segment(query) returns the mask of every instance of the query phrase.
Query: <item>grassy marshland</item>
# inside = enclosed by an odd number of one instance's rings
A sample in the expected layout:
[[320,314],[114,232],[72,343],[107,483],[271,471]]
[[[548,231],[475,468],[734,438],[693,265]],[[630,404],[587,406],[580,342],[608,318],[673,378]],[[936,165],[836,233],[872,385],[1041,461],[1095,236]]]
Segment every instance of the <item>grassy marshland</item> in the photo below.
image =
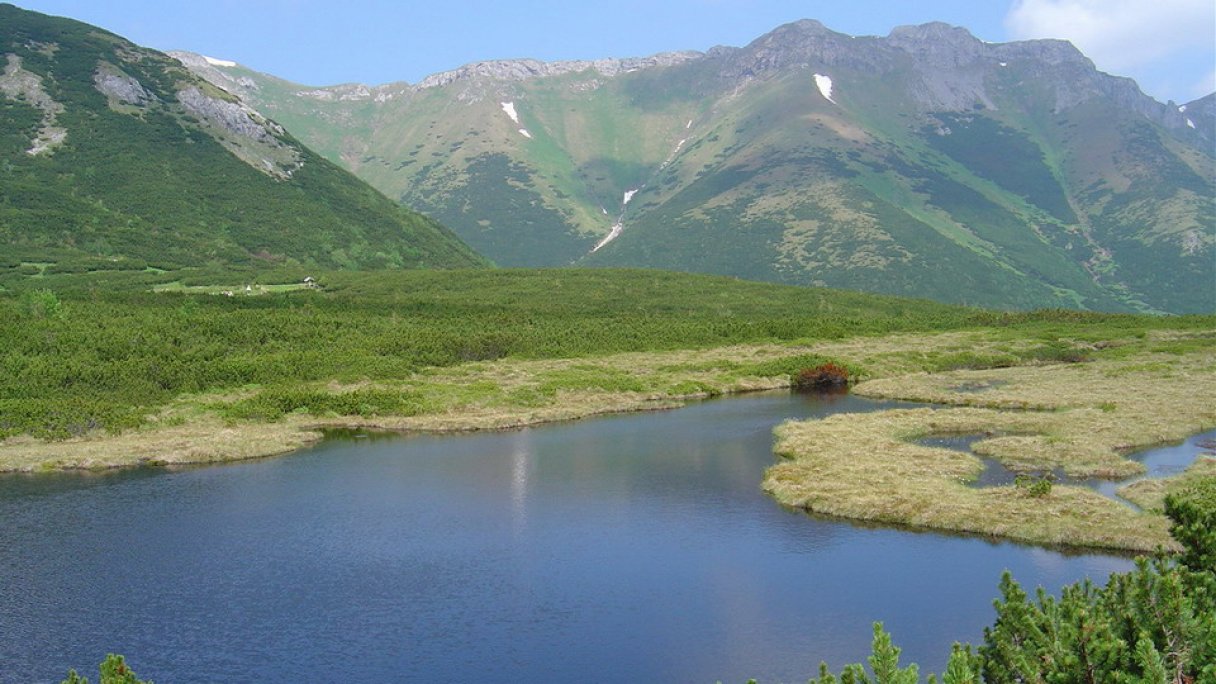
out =
[[[944,410],[910,409],[860,415],[837,415],[821,421],[793,422],[778,427],[776,451],[787,459],[769,470],[763,487],[783,503],[830,515],[992,535],[1041,543],[1147,550],[1170,544],[1165,518],[1155,512],[1141,512],[1084,488],[1057,484],[1041,497],[1016,486],[977,488],[968,485],[982,470],[982,462],[971,454],[916,444],[915,440],[927,436],[975,434],[991,436],[972,445],[973,451],[1021,472],[1062,470],[1070,476],[1126,477],[1142,471],[1141,465],[1124,457],[1132,450],[1177,440],[1216,425],[1216,348],[1208,331],[1189,334],[1149,334],[1141,338],[1113,339],[1090,350],[1091,362],[900,375],[863,382],[854,389],[865,396],[938,402],[959,407]],[[1177,483],[1162,481],[1130,487],[1136,499],[1153,507],[1168,491],[1213,469],[1203,460]]]
[[[782,428],[778,450],[792,459],[771,469],[765,485],[780,501],[835,515],[985,533],[1041,542],[1144,549],[1167,541],[1163,519],[1063,485],[1041,498],[1011,488],[981,491],[965,486],[980,466],[973,456],[911,444],[919,436],[942,433],[992,433],[976,450],[1018,469],[1060,468],[1072,474],[1128,475],[1138,466],[1122,457],[1128,449],[1180,438],[1216,423],[1216,318],[1168,318],[1067,312],[996,313],[904,299],[649,271],[570,270],[316,274],[320,288],[272,287],[301,282],[302,274],[108,273],[7,279],[0,303],[0,470],[35,470],[216,462],[285,453],[319,438],[323,426],[442,431],[503,428],[613,412],[673,407],[692,397],[788,386],[792,372],[825,361],[837,361],[862,380],[857,393],[958,404],[958,409],[845,416]],[[1134,494],[1158,499],[1170,484],[1138,485]]]

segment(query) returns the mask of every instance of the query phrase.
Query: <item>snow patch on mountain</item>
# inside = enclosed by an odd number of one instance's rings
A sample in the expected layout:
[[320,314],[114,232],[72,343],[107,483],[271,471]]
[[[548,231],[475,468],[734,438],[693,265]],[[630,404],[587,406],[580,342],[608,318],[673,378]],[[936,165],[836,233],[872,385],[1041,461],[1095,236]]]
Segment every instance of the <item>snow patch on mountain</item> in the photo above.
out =
[[1194,130],[1196,127],[1195,123],[1189,118],[1187,118],[1186,121],[1186,125]]
[[828,76],[816,73],[814,76],[815,83],[819,91],[826,100],[835,104],[835,100],[832,98],[833,84],[832,79]]
[[623,231],[623,223],[619,221],[611,227],[610,233],[595,245],[591,251],[593,253],[597,251],[618,237]]
[[638,191],[637,189],[633,189],[625,192],[623,196],[622,205],[627,205]]
[[203,59],[209,64],[213,66],[226,67],[236,67],[237,63],[234,61],[218,59],[204,55],[203,54]]
[[527,129],[521,128],[517,131],[525,137],[530,139],[533,137]]
[[504,102],[499,104],[502,109],[513,122],[518,125],[520,122],[518,115],[513,102]]

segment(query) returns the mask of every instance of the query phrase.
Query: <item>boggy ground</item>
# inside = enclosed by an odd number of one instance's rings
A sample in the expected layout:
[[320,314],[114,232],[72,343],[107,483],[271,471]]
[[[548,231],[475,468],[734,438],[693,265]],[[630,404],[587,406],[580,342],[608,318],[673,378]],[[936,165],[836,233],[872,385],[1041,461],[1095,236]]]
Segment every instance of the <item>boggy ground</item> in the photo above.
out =
[[[1074,476],[1122,477],[1138,473],[1140,466],[1124,457],[1133,450],[1175,440],[1216,425],[1216,334],[1208,330],[1143,330],[1124,339],[1110,334],[1074,340],[1052,337],[1045,357],[1044,339],[991,329],[859,338],[803,344],[742,345],[703,350],[611,354],[579,359],[541,360],[506,359],[425,370],[394,382],[314,383],[286,389],[261,387],[181,397],[140,428],[51,442],[20,435],[0,442],[0,471],[36,471],[209,463],[281,455],[320,439],[326,426],[438,432],[509,428],[607,413],[672,408],[688,398],[787,387],[790,372],[828,358],[844,363],[867,379],[853,389],[864,396],[936,402],[955,408],[897,410],[782,425],[775,450],[786,459],[769,470],[763,486],[781,502],[827,515],[985,534],[1039,543],[1141,550],[1170,545],[1164,517],[1152,510],[1141,512],[1083,488],[1056,484],[1048,495],[1037,498],[1014,486],[979,489],[967,485],[983,468],[971,454],[916,445],[916,438],[940,434],[991,434],[973,449],[1016,470],[1060,469]],[[1126,487],[1127,497],[1153,510],[1175,482],[1157,481]],[[1200,461],[1184,478],[1216,475],[1211,461]]]
[[628,353],[591,358],[556,360],[499,360],[423,370],[402,381],[307,384],[289,388],[250,388],[238,391],[181,397],[142,427],[115,434],[99,431],[67,440],[43,440],[23,435],[0,441],[0,472],[119,468],[146,465],[187,465],[241,460],[284,454],[321,439],[323,428],[363,428],[402,431],[451,432],[513,428],[609,413],[675,408],[690,398],[788,387],[791,371],[822,359],[801,346],[755,345],[692,351]]
[[820,421],[792,421],[777,428],[776,452],[785,459],[767,472],[763,487],[782,503],[833,516],[982,534],[1039,543],[1147,551],[1173,546],[1159,505],[1168,491],[1192,479],[1216,475],[1216,461],[1205,456],[1179,478],[1138,483],[1120,491],[1147,509],[1139,510],[1083,487],[1056,483],[1047,494],[1036,496],[1026,486],[975,487],[970,484],[983,471],[983,464],[975,455],[917,444],[919,438],[941,435],[989,435],[972,446],[974,452],[1020,471],[1062,471],[1071,477],[1123,478],[1142,472],[1144,466],[1125,457],[1136,450],[1178,440],[1216,425],[1216,349],[1203,336],[1160,334],[1099,345],[1091,362],[908,374],[873,379],[855,386],[855,393],[869,397],[934,402],[952,407],[940,409],[901,409],[861,415],[836,415]]
[[698,350],[617,353],[570,359],[502,359],[423,369],[402,379],[357,382],[298,382],[283,386],[251,386],[240,389],[181,396],[137,427],[117,432],[97,430],[69,439],[40,439],[23,434],[0,441],[0,472],[114,468],[147,465],[184,465],[251,459],[290,452],[322,438],[321,428],[371,428],[389,430],[447,432],[512,428],[608,413],[674,408],[691,398],[789,387],[791,373],[833,358],[870,377],[889,377],[957,363],[1039,363],[1043,340],[996,330],[863,337],[819,343],[737,345]]

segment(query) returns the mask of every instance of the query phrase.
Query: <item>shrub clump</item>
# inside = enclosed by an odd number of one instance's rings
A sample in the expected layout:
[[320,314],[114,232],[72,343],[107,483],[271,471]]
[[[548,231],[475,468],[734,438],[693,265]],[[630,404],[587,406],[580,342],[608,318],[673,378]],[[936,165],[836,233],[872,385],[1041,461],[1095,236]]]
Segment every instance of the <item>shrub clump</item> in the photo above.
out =
[[1050,472],[1042,475],[1018,474],[1015,479],[1015,486],[1017,490],[1030,497],[1037,498],[1042,498],[1047,496],[1051,493],[1054,479],[1054,477]]
[[792,376],[791,383],[794,390],[801,392],[810,392],[830,390],[846,387],[849,381],[849,371],[843,366],[830,362],[826,362],[813,367],[802,369]]

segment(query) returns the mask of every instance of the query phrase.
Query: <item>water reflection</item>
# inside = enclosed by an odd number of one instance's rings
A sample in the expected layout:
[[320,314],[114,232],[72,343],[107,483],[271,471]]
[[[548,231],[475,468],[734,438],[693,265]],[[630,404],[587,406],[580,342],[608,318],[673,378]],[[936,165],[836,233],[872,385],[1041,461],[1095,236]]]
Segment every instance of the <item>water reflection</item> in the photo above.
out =
[[909,659],[939,672],[953,640],[979,640],[1001,571],[1009,567],[1024,584],[1057,588],[1087,575],[1099,581],[1130,562],[1110,556],[1065,554],[1007,543],[855,525],[784,510],[759,490],[764,469],[773,462],[771,429],[783,419],[878,409],[885,405],[845,396],[829,402],[786,394],[703,402],[680,411],[612,417],[510,432],[461,435],[332,439],[295,456],[228,467],[98,478],[0,478],[0,681],[59,681],[67,667],[92,667],[111,651],[127,653],[143,676],[159,681],[195,681],[201,673],[224,672],[236,681],[316,680],[318,663],[334,663],[348,680],[527,681],[789,681],[808,677],[823,658],[835,667],[868,654],[871,620],[884,620]]
[[531,428],[523,428],[514,434],[512,448],[511,507],[513,528],[517,535],[526,526],[527,516],[528,480],[532,455]]

